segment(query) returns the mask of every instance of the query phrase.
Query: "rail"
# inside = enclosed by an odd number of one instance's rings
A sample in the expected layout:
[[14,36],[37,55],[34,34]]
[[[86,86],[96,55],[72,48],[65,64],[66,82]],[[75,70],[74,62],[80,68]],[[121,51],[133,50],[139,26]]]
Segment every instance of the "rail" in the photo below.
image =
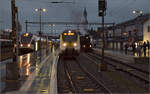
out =
[[[108,58],[104,60],[105,62],[106,63],[112,66],[113,67],[117,68],[116,69],[129,74],[130,75],[135,77],[138,78],[138,79],[143,81],[147,83],[150,83],[149,79],[144,78],[143,76],[144,75],[146,75],[147,78],[149,74],[148,73],[148,72],[142,70],[133,66],[123,63],[119,62],[121,61],[113,60],[111,57],[111,59],[107,57],[105,58]],[[143,75],[139,75],[133,72],[129,71],[124,68],[123,69],[124,66],[137,71],[137,72],[141,72],[138,74],[141,74],[142,72]],[[102,58],[97,56],[97,55],[94,54],[96,53],[91,53],[93,54],[89,54],[87,55],[91,57],[92,55],[92,59],[93,58],[101,59]],[[118,65],[117,64],[123,65],[122,66],[122,67],[118,67]],[[112,62],[113,61],[113,63],[109,63]]]

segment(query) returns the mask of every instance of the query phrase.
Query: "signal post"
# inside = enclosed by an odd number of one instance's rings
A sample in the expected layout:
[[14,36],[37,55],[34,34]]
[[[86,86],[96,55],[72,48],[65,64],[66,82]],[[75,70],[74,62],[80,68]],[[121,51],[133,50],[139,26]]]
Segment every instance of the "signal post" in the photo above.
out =
[[101,34],[102,38],[102,54],[101,63],[98,64],[98,72],[102,71],[106,71],[107,69],[107,65],[104,61],[104,50],[105,46],[104,33],[104,17],[106,13],[106,0],[98,0],[98,14],[101,18],[102,16],[102,26],[101,24],[102,36]]

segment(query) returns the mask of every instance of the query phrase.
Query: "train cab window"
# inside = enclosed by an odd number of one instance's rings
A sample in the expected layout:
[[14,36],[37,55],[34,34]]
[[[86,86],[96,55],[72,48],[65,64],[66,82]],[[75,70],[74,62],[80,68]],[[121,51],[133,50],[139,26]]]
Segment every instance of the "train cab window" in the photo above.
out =
[[21,36],[21,43],[25,43],[26,45],[26,43],[30,43],[32,39],[32,35],[30,34],[25,34]]
[[74,34],[75,33],[67,32],[69,33],[64,33],[65,36],[69,35],[67,36],[73,36]]
[[77,34],[73,32],[67,32],[62,34],[64,35],[62,37],[64,41],[68,41],[69,42],[78,40],[77,39]]

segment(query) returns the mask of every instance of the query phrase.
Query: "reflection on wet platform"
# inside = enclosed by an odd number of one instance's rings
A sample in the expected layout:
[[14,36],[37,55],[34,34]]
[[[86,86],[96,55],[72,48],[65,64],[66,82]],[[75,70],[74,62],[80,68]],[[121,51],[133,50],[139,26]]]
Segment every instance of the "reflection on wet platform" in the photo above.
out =
[[1,73],[1,77],[0,86],[1,89],[0,90],[1,93],[5,93],[6,92],[18,90],[25,81],[26,79],[31,73],[34,69],[36,64],[34,63],[37,63],[32,61],[36,61],[34,59],[33,53],[29,53],[21,56],[19,56],[18,63],[8,62],[3,63],[2,67],[3,65],[3,67],[4,68],[0,69]]

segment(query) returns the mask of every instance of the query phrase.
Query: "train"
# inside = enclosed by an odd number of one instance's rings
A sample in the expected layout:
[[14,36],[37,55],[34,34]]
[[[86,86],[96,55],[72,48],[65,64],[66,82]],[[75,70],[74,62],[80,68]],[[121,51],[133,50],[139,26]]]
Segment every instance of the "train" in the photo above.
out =
[[40,42],[40,37],[31,33],[25,33],[21,35],[20,43],[19,48],[22,49],[31,49],[37,51],[38,51],[41,46],[42,50],[44,48],[46,48],[46,38],[42,37],[41,38],[41,45]]
[[87,52],[92,51],[92,46],[91,39],[89,35],[83,35],[79,37],[81,38],[80,39],[81,51]]
[[78,31],[76,30],[65,30],[61,33],[60,38],[60,55],[67,56],[78,56],[80,53],[80,35]]

